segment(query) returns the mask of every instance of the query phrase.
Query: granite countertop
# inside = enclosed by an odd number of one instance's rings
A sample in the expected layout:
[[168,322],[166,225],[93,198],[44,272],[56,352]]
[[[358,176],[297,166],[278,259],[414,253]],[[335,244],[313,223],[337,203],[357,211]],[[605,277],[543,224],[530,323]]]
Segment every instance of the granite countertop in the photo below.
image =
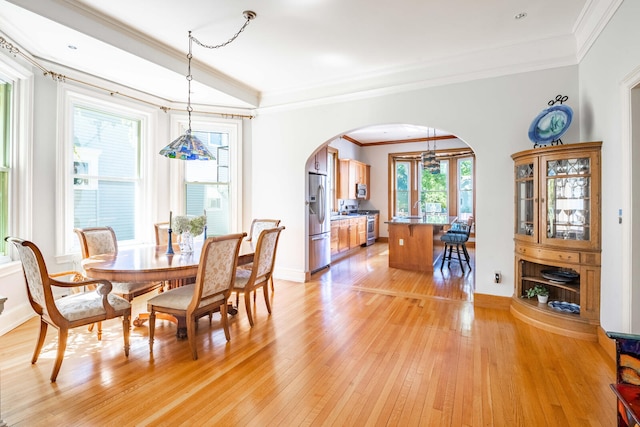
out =
[[330,218],[331,221],[345,219],[353,218],[357,217],[364,216],[363,214],[356,213],[353,213],[349,214],[332,214]]
[[345,214],[341,214],[333,213],[329,216],[331,221],[335,220],[346,219],[355,217],[379,214],[379,210],[360,210],[356,212],[352,212]]
[[425,225],[447,225],[451,223],[457,217],[443,217],[442,220],[438,220],[434,221],[430,219],[426,220],[421,216],[408,216],[406,217],[395,217],[390,221],[385,221],[386,224],[402,224]]

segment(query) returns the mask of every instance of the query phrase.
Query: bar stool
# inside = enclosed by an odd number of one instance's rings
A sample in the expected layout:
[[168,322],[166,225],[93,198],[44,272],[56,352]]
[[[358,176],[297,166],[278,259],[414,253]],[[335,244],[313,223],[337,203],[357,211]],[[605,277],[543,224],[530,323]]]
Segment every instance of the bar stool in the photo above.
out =
[[[466,247],[466,243],[469,238],[471,226],[473,220],[471,217],[467,223],[461,222],[454,222],[451,228],[448,232],[441,236],[440,240],[444,243],[445,247],[442,255],[442,259],[440,268],[441,272],[446,261],[449,269],[452,261],[458,262],[463,273],[465,272],[460,250],[462,247],[462,254],[470,270],[470,257]],[[453,251],[455,245],[457,259],[453,258]]]

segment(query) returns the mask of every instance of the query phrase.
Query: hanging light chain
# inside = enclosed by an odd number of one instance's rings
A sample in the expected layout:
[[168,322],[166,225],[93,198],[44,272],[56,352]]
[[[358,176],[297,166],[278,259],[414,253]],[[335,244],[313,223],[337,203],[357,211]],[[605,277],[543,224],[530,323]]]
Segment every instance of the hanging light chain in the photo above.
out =
[[256,16],[255,12],[251,11],[245,11],[243,14],[246,19],[245,23],[243,25],[230,39],[225,42],[221,44],[215,45],[208,45],[203,43],[193,36],[191,36],[191,32],[189,32],[189,38],[198,44],[199,46],[210,49],[215,49],[223,47],[233,42],[245,29],[248,25],[250,21],[254,19]]
[[187,132],[191,133],[191,114],[193,110],[191,103],[191,83],[193,79],[191,72],[192,48],[192,42],[191,31],[189,31],[189,51],[187,56],[188,60],[188,72],[186,78],[188,82],[188,97],[187,101],[188,123],[188,128]]

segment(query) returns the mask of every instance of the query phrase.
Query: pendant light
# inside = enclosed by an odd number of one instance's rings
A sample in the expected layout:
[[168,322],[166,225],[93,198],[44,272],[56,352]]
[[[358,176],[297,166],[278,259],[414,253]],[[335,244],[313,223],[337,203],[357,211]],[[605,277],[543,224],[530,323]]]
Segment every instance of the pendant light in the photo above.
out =
[[205,144],[192,134],[191,123],[191,114],[193,110],[191,103],[191,82],[193,79],[191,72],[192,48],[192,42],[196,42],[200,46],[210,49],[216,49],[227,45],[234,41],[250,22],[256,17],[256,13],[252,11],[244,11],[243,14],[246,20],[244,24],[234,36],[222,44],[210,46],[202,43],[197,39],[191,35],[191,30],[188,34],[189,41],[188,64],[188,72],[186,78],[188,82],[188,96],[187,101],[188,123],[188,127],[184,134],[173,141],[158,153],[164,156],[170,158],[185,160],[215,160],[215,156],[206,148]]
[[427,151],[421,153],[421,161],[423,170],[430,172],[432,174],[440,174],[440,163],[436,157],[436,132],[434,127],[433,132],[433,149],[431,149],[429,141],[429,130],[427,137]]

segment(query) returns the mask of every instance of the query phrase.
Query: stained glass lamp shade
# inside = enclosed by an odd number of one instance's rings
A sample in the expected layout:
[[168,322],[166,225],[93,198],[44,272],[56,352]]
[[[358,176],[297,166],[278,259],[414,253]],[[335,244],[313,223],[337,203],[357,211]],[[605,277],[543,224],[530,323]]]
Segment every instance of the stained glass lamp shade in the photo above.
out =
[[191,129],[187,129],[185,133],[173,141],[159,152],[165,157],[183,160],[215,160],[214,156],[196,136],[191,134]]

